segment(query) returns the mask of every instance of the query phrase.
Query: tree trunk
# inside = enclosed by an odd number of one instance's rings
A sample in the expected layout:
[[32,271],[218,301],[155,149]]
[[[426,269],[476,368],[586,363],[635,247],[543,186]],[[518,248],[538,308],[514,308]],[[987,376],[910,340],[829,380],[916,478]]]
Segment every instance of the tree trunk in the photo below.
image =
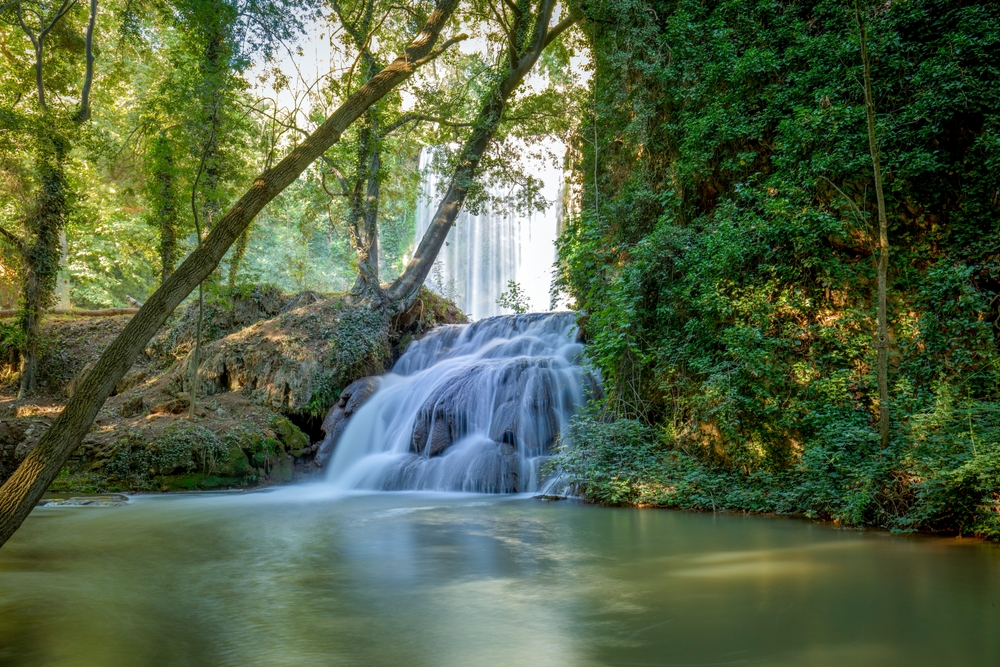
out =
[[23,337],[20,382],[18,399],[22,399],[34,389],[36,382],[39,327],[43,310],[51,306],[58,278],[60,251],[59,235],[64,226],[66,209],[66,187],[64,169],[66,150],[62,137],[54,136],[51,140],[50,153],[42,158],[42,180],[29,240],[25,247],[25,272],[23,286],[21,314],[19,322]]
[[371,294],[380,291],[378,249],[378,224],[380,189],[380,158],[378,114],[371,109],[366,113],[365,126],[362,130],[359,143],[358,170],[355,189],[352,199],[352,239],[358,262],[358,275],[351,293],[358,294]]
[[439,0],[422,31],[399,57],[354,93],[322,124],[277,165],[258,176],[251,187],[219,221],[201,246],[194,251],[147,301],[105,351],[37,445],[0,489],[0,545],[4,544],[19,527],[89,430],[95,417],[117,383],[180,302],[215,269],[228,249],[264,206],[296,179],[309,165],[338,140],[342,134],[368,107],[408,78],[418,66],[436,56],[454,42],[464,39],[464,35],[450,40],[435,51],[433,46],[445,24],[458,4],[458,0]]
[[155,162],[152,169],[152,179],[155,183],[155,191],[158,204],[153,221],[158,228],[160,240],[158,247],[161,266],[161,284],[167,280],[173,271],[176,262],[177,240],[178,206],[174,176],[174,163],[169,140],[163,132],[154,140],[153,151]]
[[248,247],[249,239],[249,227],[237,238],[230,260],[228,272],[228,283],[230,287],[235,287],[237,282],[240,269]]
[[549,24],[554,6],[554,0],[543,0],[536,15],[534,33],[525,46],[512,44],[512,58],[506,72],[486,98],[473,125],[472,133],[463,145],[450,185],[415,253],[402,273],[388,288],[388,296],[396,312],[404,312],[412,306],[420,287],[427,277],[461,209],[480,164],[482,157],[492,140],[500,124],[508,101],[548,45],[579,19],[574,14],[550,29]]
[[877,273],[877,298],[878,302],[877,323],[877,376],[879,399],[879,433],[882,449],[889,446],[889,410],[888,377],[887,288],[887,277],[889,249],[887,231],[887,219],[880,161],[880,153],[877,141],[870,64],[867,43],[866,29],[859,0],[855,0],[856,19],[860,36],[861,52],[864,68],[864,80],[865,100],[870,150],[873,167],[879,224],[879,259]]

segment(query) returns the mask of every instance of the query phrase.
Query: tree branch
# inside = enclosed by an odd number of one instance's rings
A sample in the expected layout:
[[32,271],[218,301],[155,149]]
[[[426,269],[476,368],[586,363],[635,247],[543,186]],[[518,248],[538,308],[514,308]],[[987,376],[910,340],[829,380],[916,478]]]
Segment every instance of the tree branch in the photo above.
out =
[[401,127],[410,122],[433,122],[451,127],[470,127],[473,123],[465,122],[455,122],[442,117],[410,113],[404,115],[395,122],[391,124],[379,135],[378,139],[383,139]]
[[39,104],[42,109],[46,109],[43,75],[43,44],[42,37],[37,37],[24,20],[22,11],[21,2],[15,4],[15,9],[19,24],[31,42],[35,52],[36,85]]
[[0,225],[0,237],[1,237],[15,247],[19,252],[24,253],[26,248],[25,241]]
[[416,68],[435,59],[453,45],[462,41],[468,39],[468,34],[462,33],[454,37],[445,41],[441,46],[434,50],[426,56],[414,62],[413,64]]
[[542,46],[543,50],[549,46],[560,35],[573,25],[579,21],[582,17],[574,12],[550,29],[546,35]]
[[85,41],[86,63],[86,70],[83,88],[81,94],[80,106],[75,118],[77,123],[82,123],[88,120],[91,114],[90,101],[90,93],[94,75],[94,63],[93,38],[96,22],[96,17],[98,6],[98,0],[91,0],[89,19]]
[[43,28],[39,35],[39,39],[44,38],[54,27],[63,16],[76,4],[77,0],[64,0],[63,4],[58,11],[49,24],[49,25]]

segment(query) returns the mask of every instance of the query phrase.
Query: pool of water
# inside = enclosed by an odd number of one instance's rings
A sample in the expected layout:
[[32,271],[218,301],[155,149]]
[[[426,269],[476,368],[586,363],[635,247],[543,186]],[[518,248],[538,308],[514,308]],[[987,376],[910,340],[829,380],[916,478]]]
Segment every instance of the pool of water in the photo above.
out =
[[606,508],[522,497],[396,493],[334,496],[317,485],[256,494],[138,497],[123,507],[39,507],[0,553],[0,666],[207,665],[343,665],[408,667],[652,665],[895,666],[1000,665],[1000,549],[981,543],[844,531],[800,520]]

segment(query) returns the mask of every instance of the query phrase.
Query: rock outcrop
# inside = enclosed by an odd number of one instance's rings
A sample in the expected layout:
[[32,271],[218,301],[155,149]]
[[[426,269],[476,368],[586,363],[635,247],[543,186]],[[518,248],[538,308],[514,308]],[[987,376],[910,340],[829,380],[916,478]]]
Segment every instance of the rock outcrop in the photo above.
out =
[[321,467],[325,466],[332,456],[336,444],[345,429],[349,419],[368,399],[379,387],[381,380],[377,377],[364,377],[354,382],[343,390],[338,400],[330,410],[323,422],[322,427],[325,437],[319,446],[315,456],[315,463]]
[[[97,417],[93,428],[52,488],[66,493],[123,492],[240,487],[284,482],[316,472],[318,462],[325,462],[346,421],[375,390],[380,374],[409,342],[439,324],[465,321],[451,303],[424,291],[415,309],[392,320],[379,304],[345,295],[323,296],[309,292],[291,296],[257,288],[225,296],[210,306],[204,327],[196,415],[190,417],[190,347],[196,310],[189,305],[176,323],[160,336],[122,380]],[[65,400],[67,383],[84,375],[88,366],[125,324],[127,316],[98,321],[51,323],[51,335],[61,353],[43,362],[54,364],[45,377],[62,378],[62,384],[54,383],[53,396],[38,403],[0,401],[0,484],[6,479],[37,442]],[[318,419],[332,404],[339,415],[337,423],[325,420],[326,434],[334,433],[331,444],[319,455],[323,441]]]

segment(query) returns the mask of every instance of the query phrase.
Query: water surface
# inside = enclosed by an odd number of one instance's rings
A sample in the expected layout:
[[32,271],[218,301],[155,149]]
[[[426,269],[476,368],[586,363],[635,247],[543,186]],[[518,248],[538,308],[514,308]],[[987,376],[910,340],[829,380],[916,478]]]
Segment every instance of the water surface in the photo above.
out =
[[243,495],[139,497],[123,508],[57,507],[37,509],[0,554],[0,666],[193,665],[535,666],[658,665],[884,665],[1000,665],[1000,549],[984,544],[841,531],[806,521],[646,510],[613,509],[508,496],[385,493],[334,497],[319,486]]

